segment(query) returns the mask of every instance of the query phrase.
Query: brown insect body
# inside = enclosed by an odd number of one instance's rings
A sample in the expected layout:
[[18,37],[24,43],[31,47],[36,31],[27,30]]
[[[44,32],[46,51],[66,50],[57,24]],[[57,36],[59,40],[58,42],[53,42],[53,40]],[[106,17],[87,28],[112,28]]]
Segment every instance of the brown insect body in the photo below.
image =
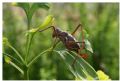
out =
[[[52,26],[49,27],[39,31],[41,32],[49,28],[53,28],[53,32],[52,37],[54,38],[55,37],[60,39],[61,42],[62,40],[62,42],[69,51],[74,51],[78,53],[81,57],[86,58],[87,58],[87,55],[83,54],[80,54],[80,51],[85,48],[84,45],[85,44],[84,41],[84,37],[82,34],[82,42],[77,42],[74,36],[73,37],[74,34],[78,29],[81,25],[82,24],[79,24],[72,34],[70,34],[59,29],[59,28]],[[81,28],[82,33],[83,35],[82,26]],[[73,61],[73,63],[74,63],[74,62]]]
[[60,30],[59,28],[54,28],[54,31],[52,36],[60,39],[61,42],[62,40],[62,42],[68,50],[73,51],[79,52],[78,51],[79,48],[80,50],[80,45],[77,43],[75,42],[77,42],[75,38],[70,34]]

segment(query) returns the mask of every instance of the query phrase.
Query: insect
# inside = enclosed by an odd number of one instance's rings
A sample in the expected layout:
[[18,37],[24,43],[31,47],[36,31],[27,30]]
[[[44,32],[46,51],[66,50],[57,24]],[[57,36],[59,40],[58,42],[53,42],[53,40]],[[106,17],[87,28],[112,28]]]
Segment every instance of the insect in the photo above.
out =
[[[56,27],[52,26],[46,28],[42,30],[39,31],[41,32],[49,28],[53,28],[53,32],[52,37],[55,38],[59,38],[59,39],[65,46],[69,51],[74,51],[78,54],[83,58],[87,58],[88,57],[87,54],[80,54],[81,50],[85,49],[85,45],[83,31],[82,26],[83,25],[79,24],[74,31],[70,34],[64,31],[63,31]],[[81,29],[82,37],[82,41],[80,42],[77,41],[74,36],[75,32],[79,29],[77,28],[81,28],[80,31]],[[72,64],[73,66],[75,62],[77,58],[77,57],[76,57]]]

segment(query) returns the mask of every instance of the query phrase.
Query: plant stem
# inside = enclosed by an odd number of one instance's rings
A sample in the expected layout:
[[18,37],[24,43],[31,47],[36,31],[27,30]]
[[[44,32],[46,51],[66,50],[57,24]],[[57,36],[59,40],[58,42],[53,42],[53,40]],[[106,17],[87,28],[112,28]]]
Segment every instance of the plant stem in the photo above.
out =
[[30,28],[30,21],[32,20],[29,19],[29,15],[27,15],[28,22],[27,23],[27,30],[31,29]]
[[29,80],[29,69],[30,68],[26,67],[24,69],[24,78],[25,80]]
[[[27,64],[27,58],[29,53],[30,43],[31,42],[30,39],[30,35],[27,35],[26,44],[26,49],[25,62],[26,66]],[[31,19],[30,21],[29,16],[27,12],[27,21],[28,19],[27,26],[27,31],[29,31],[30,27],[30,23]]]
[[27,40],[28,44],[27,42],[26,54],[25,59],[26,64],[27,64],[27,60],[29,53],[31,44],[32,38],[33,40],[33,35],[31,36],[29,36]]
[[[26,49],[25,62],[24,74],[24,78],[25,80],[29,80],[29,69],[28,71],[29,67],[27,67],[27,60],[29,53],[31,43],[32,37],[29,36],[31,35],[27,35],[26,42]],[[27,12],[27,21],[28,19],[27,27],[27,31],[29,31],[30,27],[30,23],[31,19],[30,21],[29,16]]]

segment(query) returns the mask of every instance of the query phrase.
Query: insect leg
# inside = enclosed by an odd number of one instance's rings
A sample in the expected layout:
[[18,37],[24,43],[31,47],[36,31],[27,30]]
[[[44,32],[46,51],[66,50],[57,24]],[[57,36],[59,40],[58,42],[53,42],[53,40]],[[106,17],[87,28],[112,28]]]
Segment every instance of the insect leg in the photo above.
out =
[[85,49],[83,48],[79,49],[78,50],[78,56],[79,54],[82,58],[86,59],[88,56],[88,54],[83,54],[79,53],[81,52],[81,50]]
[[58,42],[56,37],[55,40],[53,43],[52,49],[54,49],[56,46],[60,41],[59,39]]
[[[83,45],[82,48],[81,46],[79,50],[78,48],[78,53],[73,61],[71,65],[73,68],[74,70],[75,68],[75,66],[74,65],[78,58],[79,58],[79,53],[83,59],[85,57],[86,59],[87,56],[83,54],[81,55],[80,53],[82,49],[83,51],[84,47]],[[68,41],[71,43],[86,43],[84,42],[78,42]]]
[[76,29],[70,34],[74,36],[74,35],[80,26],[81,28],[82,26],[82,24],[79,24],[76,28]]
[[71,65],[75,71],[75,63],[78,58],[78,56],[77,54]]
[[[79,24],[76,28],[72,33],[71,35],[73,35],[74,37],[74,35],[78,29],[80,27],[82,28],[80,29],[82,34],[82,42],[84,42],[84,38],[83,31],[82,24]],[[84,43],[82,43],[82,47],[84,47]]]
[[[79,57],[78,55],[78,53],[72,63],[73,68],[75,63]],[[82,49],[81,50],[81,47],[78,51],[79,54]]]

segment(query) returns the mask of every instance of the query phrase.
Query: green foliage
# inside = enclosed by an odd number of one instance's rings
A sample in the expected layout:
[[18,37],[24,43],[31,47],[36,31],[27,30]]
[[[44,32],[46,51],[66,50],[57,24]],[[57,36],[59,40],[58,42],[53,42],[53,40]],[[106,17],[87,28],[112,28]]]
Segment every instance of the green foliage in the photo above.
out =
[[17,70],[21,72],[21,74],[24,74],[23,70],[13,62],[12,62],[11,58],[5,55],[4,56],[5,62],[11,65],[17,69]]
[[85,42],[85,48],[92,53],[93,53],[93,50],[89,41],[88,40],[84,40]]
[[64,50],[62,51],[56,51],[59,55],[60,53],[60,55],[70,70],[74,75],[76,78],[81,80],[88,79],[89,81],[89,78],[93,80],[96,79],[98,79],[98,77],[95,70],[82,58],[81,59],[80,55],[78,59],[80,59],[75,61],[77,62],[75,62],[73,67],[72,68],[71,64],[73,61],[74,60],[75,60],[76,55],[74,52],[73,54],[68,52]]
[[[46,79],[48,80],[53,79],[63,80],[67,79],[74,80],[75,78],[80,79],[85,79],[83,78],[92,79],[98,79],[96,78],[97,76],[95,70],[98,71],[97,70],[101,69],[112,79],[118,79],[119,75],[118,68],[118,47],[119,49],[118,42],[118,8],[119,8],[117,3],[105,3],[107,4],[101,3],[93,3],[88,4],[84,3],[75,3],[71,4],[69,3],[61,4],[63,3],[59,4],[54,3],[51,5],[50,12],[55,18],[54,20],[58,27],[59,25],[62,30],[69,30],[70,32],[74,30],[76,28],[74,28],[78,23],[82,23],[86,40],[86,47],[88,51],[87,52],[89,56],[89,58],[85,60],[81,58],[77,60],[77,63],[75,63],[75,67],[76,71],[71,67],[71,64],[75,55],[74,53],[68,53],[62,43],[56,46],[56,47],[52,52],[51,48],[49,49],[52,45],[53,44],[51,36],[52,35],[51,30],[48,30],[44,32],[40,33],[35,32],[35,35],[29,33],[36,31],[36,30],[44,28],[52,24],[53,18],[49,19],[45,19],[46,15],[48,15],[48,18],[53,16],[47,14],[49,13],[43,10],[49,10],[49,5],[45,3],[18,3],[15,5],[23,8],[26,14],[22,13],[22,11],[18,8],[12,6],[7,3],[3,3],[3,14],[4,12],[3,21],[4,21],[3,26],[3,36],[8,37],[9,41],[11,47],[5,47],[3,50],[3,54],[10,58],[12,63],[10,64],[4,63],[3,66],[3,79],[9,80],[10,79],[23,79],[23,75],[25,78],[29,76],[29,79],[33,80]],[[38,12],[38,8],[44,8],[39,11]],[[19,58],[21,57],[23,58],[24,62]],[[25,31],[27,31],[27,36],[26,36],[25,35]],[[26,62],[24,57],[28,57],[27,58]],[[28,55],[26,56],[27,52],[26,50],[28,50]],[[92,50],[93,50],[94,54],[91,54]],[[23,70],[25,72],[20,71],[19,69]],[[90,66],[91,64],[94,68],[94,69]],[[27,16],[27,23],[26,21],[26,17]],[[37,24],[41,24],[39,25],[37,27]],[[44,27],[40,27],[42,26],[42,23]],[[50,19],[50,23],[48,22]],[[93,49],[91,49],[92,45]],[[81,38],[81,34],[80,37],[78,38]],[[67,65],[63,64],[66,63]],[[33,17],[33,22],[32,20]],[[48,23],[47,25],[45,24]],[[26,38],[27,37],[28,41]],[[5,43],[4,41],[3,44]]]
[[3,41],[2,41],[4,46],[9,46],[10,45],[7,38],[5,37],[3,37]]
[[25,11],[27,18],[28,22],[28,26],[30,24],[33,14],[40,8],[42,8],[48,10],[49,9],[49,5],[45,3],[31,3],[33,4],[27,3],[19,3],[16,5],[20,7]]
[[[29,67],[27,65],[27,58],[29,53],[30,47],[34,33],[38,31],[38,30],[33,33],[29,35],[28,33],[27,38],[27,46],[26,44],[27,49],[26,52],[27,52],[25,57],[25,61],[19,52],[11,45],[9,43],[7,38],[3,38],[3,44],[6,45],[12,49],[17,55],[21,60],[23,65],[23,70],[21,69],[22,67],[21,68],[11,61],[11,60],[8,56],[4,55],[5,61],[5,62],[10,64],[18,70],[23,74],[25,79],[29,79],[29,70],[28,72]],[[45,4],[44,3],[38,4],[32,4],[32,7],[31,4],[27,3],[19,3],[16,5],[22,8],[23,8],[24,12],[25,11],[27,18],[28,24],[27,22],[28,27],[27,25],[28,29],[30,29],[30,22],[34,13],[38,8],[42,8],[47,10],[50,8]],[[47,24],[51,23],[50,22],[50,20],[48,19],[49,20],[44,20],[46,21],[42,23],[45,24],[41,26],[43,27],[48,25]],[[49,21],[48,23],[47,23],[45,22]]]

